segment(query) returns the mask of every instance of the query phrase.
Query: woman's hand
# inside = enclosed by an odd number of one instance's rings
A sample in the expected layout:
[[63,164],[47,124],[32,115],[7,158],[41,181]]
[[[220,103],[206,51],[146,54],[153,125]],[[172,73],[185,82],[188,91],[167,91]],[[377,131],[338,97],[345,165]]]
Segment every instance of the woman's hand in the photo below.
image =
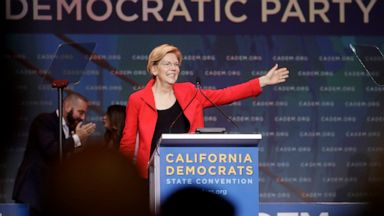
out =
[[277,64],[272,68],[264,75],[259,78],[260,86],[263,87],[269,85],[273,85],[285,82],[288,77],[289,77],[289,72],[287,68],[278,68],[278,66]]

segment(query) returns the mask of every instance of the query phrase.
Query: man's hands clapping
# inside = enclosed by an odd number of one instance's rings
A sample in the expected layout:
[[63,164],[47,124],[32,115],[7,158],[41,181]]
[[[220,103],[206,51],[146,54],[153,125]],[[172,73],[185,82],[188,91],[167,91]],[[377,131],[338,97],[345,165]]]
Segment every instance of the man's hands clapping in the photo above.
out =
[[94,132],[96,128],[96,124],[94,123],[86,123],[88,124],[79,123],[76,127],[75,135],[76,133],[80,139],[81,143],[85,143],[89,136]]

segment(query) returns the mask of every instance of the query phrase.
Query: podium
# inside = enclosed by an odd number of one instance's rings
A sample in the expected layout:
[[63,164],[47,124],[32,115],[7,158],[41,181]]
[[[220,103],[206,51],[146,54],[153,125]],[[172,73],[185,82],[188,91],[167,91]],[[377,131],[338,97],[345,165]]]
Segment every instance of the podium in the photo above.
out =
[[159,213],[161,204],[174,192],[184,187],[192,186],[200,188],[222,196],[233,204],[236,209],[236,215],[243,216],[253,215],[258,215],[259,209],[259,197],[258,144],[262,137],[260,134],[163,134],[156,149],[153,154],[149,163],[150,203],[151,209],[156,216]]

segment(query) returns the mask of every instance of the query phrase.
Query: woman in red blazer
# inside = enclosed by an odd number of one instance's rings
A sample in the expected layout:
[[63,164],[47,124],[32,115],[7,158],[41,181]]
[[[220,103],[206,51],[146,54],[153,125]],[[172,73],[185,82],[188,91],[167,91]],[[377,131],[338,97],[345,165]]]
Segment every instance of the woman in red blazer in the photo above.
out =
[[153,49],[148,58],[147,70],[153,77],[142,90],[132,93],[129,97],[126,109],[126,117],[124,130],[120,145],[121,152],[135,161],[140,173],[143,178],[148,178],[148,162],[153,151],[162,133],[182,133],[193,132],[198,128],[204,127],[203,109],[213,106],[211,102],[217,105],[227,104],[235,101],[258,95],[261,93],[263,87],[267,85],[272,85],[284,82],[288,77],[289,71],[285,68],[278,68],[277,64],[264,75],[241,84],[218,90],[199,90],[191,83],[176,83],[180,71],[179,67],[182,61],[182,55],[178,48],[168,44],[164,44]]

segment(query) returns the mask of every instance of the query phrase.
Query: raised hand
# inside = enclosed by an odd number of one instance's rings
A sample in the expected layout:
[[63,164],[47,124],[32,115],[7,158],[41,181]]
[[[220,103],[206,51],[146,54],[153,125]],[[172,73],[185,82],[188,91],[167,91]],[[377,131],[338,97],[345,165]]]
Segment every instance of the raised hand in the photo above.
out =
[[273,85],[285,82],[286,80],[289,76],[289,72],[287,68],[278,68],[278,66],[276,63],[275,66],[272,68],[264,75],[259,78],[261,88],[262,87],[269,85]]

